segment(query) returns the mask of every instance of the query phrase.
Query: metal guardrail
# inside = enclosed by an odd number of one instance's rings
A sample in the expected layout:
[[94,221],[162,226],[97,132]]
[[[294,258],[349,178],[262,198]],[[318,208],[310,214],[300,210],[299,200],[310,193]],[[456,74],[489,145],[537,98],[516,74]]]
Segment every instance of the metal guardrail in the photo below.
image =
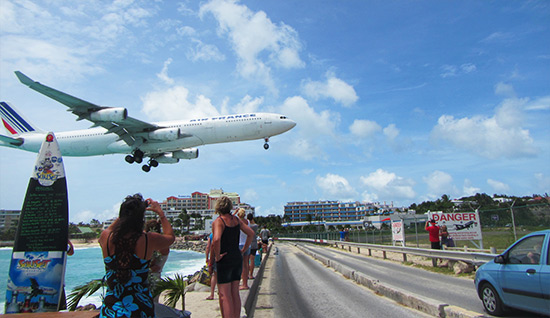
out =
[[401,253],[403,256],[403,261],[407,262],[407,254],[433,258],[461,261],[478,266],[494,259],[498,255],[496,254],[473,252],[454,251],[450,250],[441,250],[417,248],[396,246],[382,245],[361,243],[357,243],[341,241],[314,239],[286,238],[278,238],[278,240],[305,242],[319,244],[325,244],[341,248],[347,248],[350,252],[355,248],[359,254],[361,249],[367,250],[370,256],[372,250],[378,251],[382,251],[385,259],[385,252]]

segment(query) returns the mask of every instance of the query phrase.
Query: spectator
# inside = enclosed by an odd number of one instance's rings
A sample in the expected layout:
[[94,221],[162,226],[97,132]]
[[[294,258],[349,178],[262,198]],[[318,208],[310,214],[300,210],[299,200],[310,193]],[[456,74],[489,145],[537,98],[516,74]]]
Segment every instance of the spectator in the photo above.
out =
[[440,231],[441,240],[441,244],[446,246],[447,247],[454,247],[454,241],[449,235],[446,225],[442,225]]
[[[242,272],[243,254],[250,246],[254,235],[253,231],[237,217],[231,215],[232,203],[228,197],[224,196],[217,201],[215,211],[220,215],[213,223],[212,227],[213,231],[213,245],[212,247],[218,272],[218,288],[219,300],[222,317],[227,318],[239,318],[241,311],[241,301],[239,291],[239,283]],[[246,233],[247,237],[245,244],[241,250],[239,250],[239,243],[240,229]]]
[[[150,282],[150,288],[153,289],[158,281],[160,281],[163,268],[167,260],[170,250],[170,246],[165,248],[157,251],[154,251],[151,259],[149,276]],[[145,228],[145,232],[148,233],[149,232],[162,233],[162,226],[160,222],[155,219],[147,221]],[[160,295],[157,295],[154,299],[155,302],[158,302]]]
[[210,279],[210,283],[211,291],[210,295],[205,299],[207,300],[212,300],[214,299],[214,295],[215,287],[217,283],[217,270],[215,261],[213,255],[212,243],[213,241],[213,233],[211,233],[208,238],[208,240],[206,250],[206,261],[211,278]]
[[431,249],[441,249],[439,234],[440,234],[440,227],[436,225],[436,224],[435,220],[431,219],[431,220],[427,221],[425,225],[425,230],[429,232],[429,240],[431,243]]
[[252,213],[247,214],[247,218],[249,222],[249,226],[254,232],[254,238],[252,241],[250,250],[249,263],[249,274],[248,278],[250,279],[254,279],[254,278],[255,256],[258,249],[258,243],[256,238],[259,225],[255,223]]
[[[112,225],[101,233],[99,240],[105,264],[107,289],[100,312],[100,317],[155,317],[154,305],[147,278],[153,252],[167,248],[174,242],[175,238],[171,225],[160,207],[159,203],[150,199],[144,200],[140,194],[128,196],[120,206],[119,216]],[[165,234],[152,232],[148,233],[143,232],[145,210],[154,211],[159,217]]]
[[[242,272],[241,276],[242,284],[238,289],[245,290],[249,289],[248,282],[249,265],[250,247],[243,253],[243,259]],[[246,213],[244,209],[240,208],[235,213],[242,223],[248,226],[250,222],[246,218]],[[243,249],[247,239],[247,235],[241,227],[239,239],[239,249]]]
[[267,246],[269,242],[269,238],[271,235],[270,231],[269,231],[265,225],[262,228],[261,232],[260,230],[260,236],[263,244],[264,244]]

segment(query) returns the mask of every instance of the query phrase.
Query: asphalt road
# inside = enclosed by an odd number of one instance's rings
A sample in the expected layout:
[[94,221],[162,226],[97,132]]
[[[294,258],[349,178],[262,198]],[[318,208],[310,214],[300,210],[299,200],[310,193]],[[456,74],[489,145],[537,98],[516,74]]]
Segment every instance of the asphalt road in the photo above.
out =
[[342,277],[342,275],[314,260],[292,244],[278,243],[272,249],[273,262],[270,274],[267,278],[268,282],[262,282],[262,287],[267,283],[271,298],[271,304],[269,314],[264,310],[260,312],[256,311],[254,317],[430,317],[425,314],[410,308],[404,307],[387,298],[378,296],[368,289]]

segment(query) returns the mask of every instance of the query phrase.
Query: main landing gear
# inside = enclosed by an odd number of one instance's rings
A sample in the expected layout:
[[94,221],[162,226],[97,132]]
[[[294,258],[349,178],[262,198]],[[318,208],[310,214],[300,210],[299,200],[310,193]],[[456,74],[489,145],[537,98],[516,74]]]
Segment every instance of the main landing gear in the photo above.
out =
[[[136,149],[133,154],[134,155],[128,155],[125,157],[125,161],[131,164],[135,162],[139,164],[143,162],[143,160],[144,154],[142,150]],[[156,167],[160,164],[154,159],[150,159],[147,164],[146,164],[142,166],[142,170],[145,172],[149,172],[151,168],[152,167]]]
[[264,146],[263,146],[265,150],[268,150],[269,148],[269,143],[268,145],[269,139],[267,136],[265,139],[264,137],[265,142]]

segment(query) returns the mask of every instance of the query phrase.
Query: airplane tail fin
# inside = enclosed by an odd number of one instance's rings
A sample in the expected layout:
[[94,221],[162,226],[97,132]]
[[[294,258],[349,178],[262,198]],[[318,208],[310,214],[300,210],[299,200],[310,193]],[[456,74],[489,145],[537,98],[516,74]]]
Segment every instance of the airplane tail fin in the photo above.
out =
[[0,116],[2,120],[2,124],[11,136],[16,136],[24,133],[35,132],[41,132],[41,130],[32,124],[18,111],[14,107],[3,101],[0,104]]

